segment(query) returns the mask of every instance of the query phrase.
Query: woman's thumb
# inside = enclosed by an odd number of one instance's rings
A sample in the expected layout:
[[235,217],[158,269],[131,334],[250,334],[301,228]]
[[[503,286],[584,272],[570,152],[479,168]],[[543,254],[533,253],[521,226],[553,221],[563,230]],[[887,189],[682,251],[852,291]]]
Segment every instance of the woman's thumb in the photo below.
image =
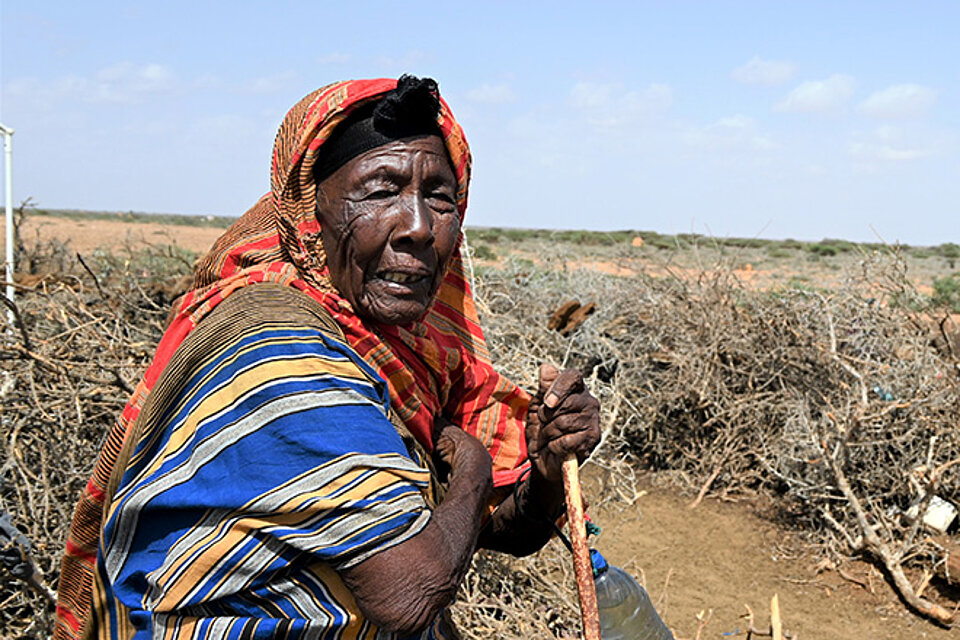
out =
[[[540,364],[539,375],[539,391],[538,395],[546,399],[547,394],[558,377],[561,371],[554,365],[547,363]],[[547,402],[548,406],[551,403]]]

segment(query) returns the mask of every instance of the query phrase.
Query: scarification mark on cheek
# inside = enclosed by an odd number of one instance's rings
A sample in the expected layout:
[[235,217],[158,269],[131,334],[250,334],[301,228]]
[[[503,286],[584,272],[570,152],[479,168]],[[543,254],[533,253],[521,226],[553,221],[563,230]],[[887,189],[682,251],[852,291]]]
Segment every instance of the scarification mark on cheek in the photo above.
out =
[[377,214],[368,207],[358,204],[348,204],[342,222],[342,227],[340,230],[344,235],[349,234],[353,234],[358,226],[364,223],[376,218]]

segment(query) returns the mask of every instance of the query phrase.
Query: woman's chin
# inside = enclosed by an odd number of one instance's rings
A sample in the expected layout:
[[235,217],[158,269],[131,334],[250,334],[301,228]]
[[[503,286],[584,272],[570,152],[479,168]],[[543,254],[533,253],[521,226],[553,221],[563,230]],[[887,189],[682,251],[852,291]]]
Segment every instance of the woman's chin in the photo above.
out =
[[357,314],[364,318],[381,324],[396,325],[406,324],[420,320],[430,304],[421,300],[399,299],[393,298],[391,299],[378,299],[374,301],[362,301],[355,307]]
[[354,305],[356,312],[362,317],[383,324],[401,325],[419,320],[428,309],[434,297],[435,291],[432,283],[425,281],[404,285],[378,280],[372,280],[365,283],[363,294]]

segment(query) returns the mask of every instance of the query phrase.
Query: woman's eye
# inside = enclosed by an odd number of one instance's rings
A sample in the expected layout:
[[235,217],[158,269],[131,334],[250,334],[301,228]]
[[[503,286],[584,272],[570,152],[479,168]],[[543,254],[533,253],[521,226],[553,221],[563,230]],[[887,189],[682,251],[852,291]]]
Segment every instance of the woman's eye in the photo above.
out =
[[439,200],[443,202],[451,204],[455,204],[455,198],[446,192],[437,191],[429,194],[429,197],[432,199]]
[[366,200],[379,200],[391,198],[395,196],[396,192],[391,190],[385,189],[378,189],[367,194],[363,199]]

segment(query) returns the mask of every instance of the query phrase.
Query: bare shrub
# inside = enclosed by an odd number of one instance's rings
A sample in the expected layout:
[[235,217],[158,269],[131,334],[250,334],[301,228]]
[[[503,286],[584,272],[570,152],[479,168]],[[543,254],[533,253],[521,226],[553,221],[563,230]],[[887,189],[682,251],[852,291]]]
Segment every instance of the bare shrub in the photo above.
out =
[[[89,274],[72,254],[67,271],[36,281],[35,287],[19,287],[14,328],[8,325],[6,307],[0,315],[0,402],[3,408],[0,417],[0,511],[9,513],[17,526],[33,543],[32,555],[48,586],[55,586],[64,542],[76,500],[88,478],[101,443],[153,353],[170,300],[161,306],[144,292],[156,275],[168,276],[182,267],[161,255],[147,256],[147,264],[157,268],[145,273],[142,266],[113,256],[93,256],[86,260]],[[0,566],[0,638],[46,638],[52,630],[52,609],[41,593],[26,589]],[[46,255],[41,247],[35,255],[42,261]]]
[[[552,268],[532,274],[487,271],[481,274],[483,323],[498,366],[532,386],[529,374],[542,359],[581,367],[604,404],[608,454],[629,451],[645,466],[690,488],[731,500],[762,494],[772,497],[780,523],[805,530],[827,555],[862,554],[880,564],[911,608],[946,625],[954,620],[948,610],[919,596],[904,575],[904,567],[915,567],[930,577],[946,559],[944,546],[922,531],[921,521],[903,516],[915,504],[922,514],[935,494],[955,501],[960,495],[960,398],[956,363],[941,356],[932,346],[932,326],[896,252],[866,254],[840,288],[829,292],[804,289],[761,291],[744,288],[726,264],[664,279],[608,277],[585,271],[572,271],[562,255]],[[598,302],[599,311],[568,339],[546,328],[553,310],[571,295]]]

